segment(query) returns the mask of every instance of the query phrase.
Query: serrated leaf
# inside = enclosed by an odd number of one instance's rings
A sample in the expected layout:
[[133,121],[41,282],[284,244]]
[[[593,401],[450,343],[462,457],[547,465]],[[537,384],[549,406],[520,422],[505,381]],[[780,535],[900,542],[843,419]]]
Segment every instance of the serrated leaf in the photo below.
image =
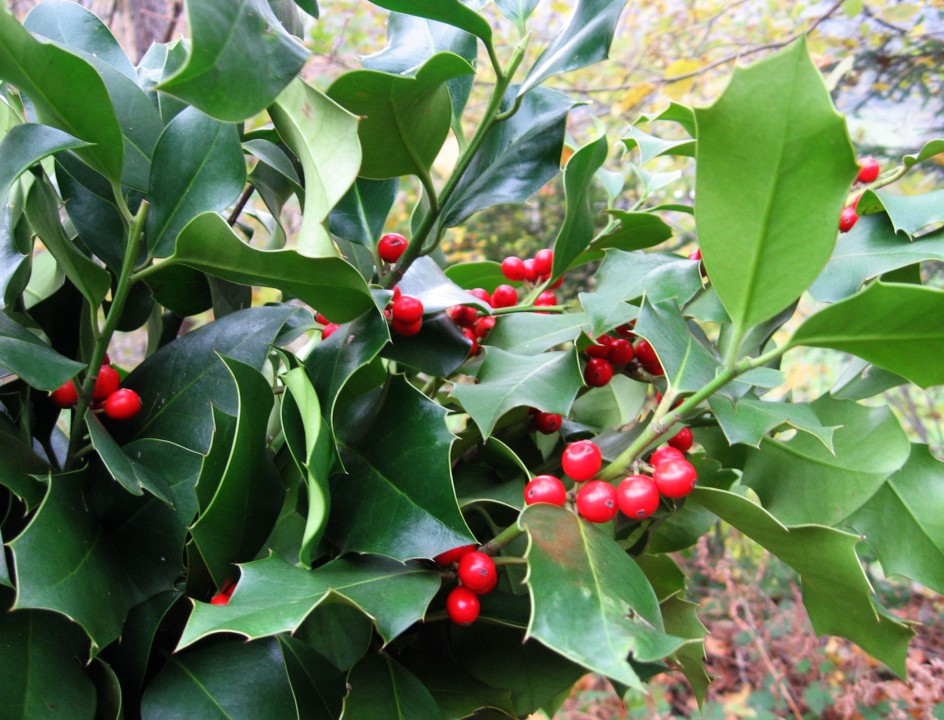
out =
[[356,720],[369,717],[378,720],[400,720],[407,717],[418,720],[442,720],[442,714],[426,687],[409,671],[387,655],[370,655],[353,668],[348,677],[349,692],[344,701],[344,707],[341,720]]
[[835,111],[820,74],[810,59],[805,42],[801,41],[745,69],[738,68],[722,97],[708,108],[696,110],[698,133],[695,217],[705,268],[734,324],[742,330],[771,317],[798,298],[826,264],[836,239],[836,222],[857,168],[843,118]]
[[[266,108],[300,71],[309,54],[303,46],[284,30],[265,0],[244,0],[240,2],[189,3],[187,7],[188,23],[192,37],[190,53],[184,65],[157,86],[159,90],[177,96],[211,116],[230,122],[242,121]],[[231,92],[235,86],[240,92]]]
[[703,638],[709,633],[698,617],[699,605],[674,595],[660,605],[666,632],[691,640],[677,651],[674,658],[691,686],[700,705],[704,702],[711,680],[705,667],[705,644]]
[[31,386],[39,390],[52,391],[76,375],[85,366],[61,355],[0,310],[0,367],[18,376]]
[[697,391],[713,380],[720,368],[720,361],[708,346],[702,343],[692,332],[674,301],[669,300],[652,303],[647,296],[643,303],[634,331],[648,340],[656,352],[671,387],[681,393]]
[[938,511],[944,498],[944,464],[931,455],[927,446],[914,444],[908,461],[847,521],[849,525],[862,535],[880,559],[884,573],[888,575],[900,575],[917,581],[939,593],[944,591],[944,528]]
[[[309,615],[295,633],[297,637],[316,649],[335,669],[346,673],[362,658],[368,653],[374,638],[374,624],[364,611],[342,596],[331,594]],[[338,715],[343,693],[338,696]]]
[[276,638],[281,646],[298,711],[298,716],[307,720],[333,720],[340,715],[345,687],[345,676],[335,668],[321,655],[307,644],[290,636],[281,635]]
[[492,33],[489,23],[479,14],[458,0],[439,0],[435,3],[424,2],[423,0],[370,0],[374,4],[392,11],[421,17],[451,25],[470,33],[478,37],[487,43],[491,41]]
[[[519,109],[512,117],[494,125],[488,133],[454,190],[442,207],[441,224],[447,227],[457,226],[477,211],[500,204],[524,201],[559,173],[567,116],[574,103],[567,97],[551,90],[540,88],[524,96]],[[502,101],[502,111],[508,111],[514,104],[516,89],[513,87]]]
[[922,387],[944,384],[944,363],[940,362],[944,348],[944,291],[916,285],[875,282],[858,294],[823,309],[808,318],[796,331],[790,341],[791,346],[801,345],[831,348],[856,355],[884,369],[905,377]]
[[724,490],[696,487],[689,499],[706,508],[778,557],[801,575],[804,603],[815,631],[819,634],[835,634],[849,639],[904,677],[908,642],[913,634],[911,630],[878,611],[871,599],[871,587],[855,553],[860,536],[831,528],[815,525],[785,526],[760,506],[738,495]]
[[169,504],[173,504],[170,488],[164,478],[148,469],[125,454],[95,415],[89,414],[86,419],[90,440],[113,478],[117,481],[129,492],[135,495],[142,495],[145,488],[156,497]]
[[619,226],[594,240],[591,247],[594,250],[613,248],[625,251],[640,250],[655,246],[668,239],[672,236],[672,228],[655,214],[648,212],[630,212],[618,210],[607,210],[609,215],[619,221]]
[[565,29],[552,40],[532,66],[526,79],[518,91],[518,95],[523,95],[539,85],[552,76],[587,66],[607,58],[619,18],[627,0],[579,0]]
[[689,138],[681,140],[666,140],[646,133],[634,126],[628,132],[627,137],[622,140],[628,152],[638,147],[640,154],[639,164],[644,165],[655,158],[667,155],[675,156],[694,157],[695,153],[696,141]]
[[187,108],[168,123],[158,141],[152,159],[149,197],[151,205],[147,218],[148,249],[153,256],[166,257],[173,252],[178,233],[196,216],[206,211],[223,211],[242,191],[246,175],[245,164],[236,126],[222,123],[193,108]]
[[476,711],[486,708],[496,711],[499,718],[513,718],[517,717],[511,698],[511,690],[491,687],[466,673],[453,661],[427,653],[415,652],[399,659],[416,675],[434,698],[445,720],[460,720],[477,715]]
[[222,606],[194,601],[194,608],[178,645],[181,649],[210,634],[221,632],[234,632],[253,639],[297,630],[312,611],[334,594],[358,607],[372,619],[385,642],[391,641],[424,615],[428,605],[439,588],[440,580],[436,574],[415,564],[403,564],[384,558],[372,556],[350,556],[339,558],[314,570],[307,570],[290,564],[276,556],[243,564],[239,581],[229,604]]
[[0,10],[0,79],[12,84],[29,97],[40,123],[55,127],[88,144],[75,150],[82,160],[114,182],[120,181],[123,165],[122,134],[111,102],[101,77],[90,65],[81,58],[53,44],[41,42],[33,37],[4,5]]
[[896,232],[901,232],[911,237],[924,228],[944,221],[944,214],[941,210],[941,205],[944,200],[944,189],[918,195],[901,195],[882,190],[869,191],[872,201],[871,205],[877,204],[885,210]]
[[377,179],[426,174],[448,135],[451,119],[451,103],[446,81],[473,74],[474,70],[465,59],[451,53],[438,53],[424,63],[413,78],[368,70],[357,70],[342,75],[328,88],[328,96],[352,113],[362,117],[357,131],[364,152],[359,174],[365,177]]
[[903,156],[902,160],[905,167],[909,168],[914,165],[944,152],[944,139],[936,139],[926,142],[918,153],[910,154]]
[[141,702],[141,716],[143,720],[163,720],[191,718],[225,718],[229,720],[246,720],[263,717],[291,718],[296,716],[296,708],[281,646],[275,638],[250,643],[228,640],[184,653],[169,656],[166,664],[147,686]]
[[335,257],[339,254],[323,224],[330,211],[342,198],[355,179],[362,161],[361,146],[358,140],[358,121],[356,117],[300,79],[295,79],[278,97],[269,111],[278,133],[300,161],[304,174],[305,189],[302,224],[298,232],[297,246],[300,253],[313,257]]
[[331,490],[334,507],[329,523],[329,536],[346,551],[375,553],[401,560],[432,557],[441,552],[474,541],[459,510],[451,477],[450,449],[454,438],[445,425],[446,410],[425,397],[401,376],[392,376],[388,382],[378,404],[371,403],[369,408],[351,407],[337,425],[338,445],[348,474],[332,478]]
[[243,242],[222,216],[213,212],[201,213],[180,230],[174,253],[166,262],[185,265],[225,280],[246,285],[275,288],[316,308],[336,322],[345,322],[355,318],[374,306],[368,287],[358,272],[340,257],[309,257],[294,250],[259,250]]
[[639,663],[660,660],[677,650],[683,641],[665,634],[657,599],[644,574],[628,555],[601,530],[566,510],[545,504],[528,506],[519,518],[519,526],[528,533],[529,542],[525,557],[528,569],[526,580],[532,600],[532,617],[526,634],[575,662],[631,687],[641,688],[640,678],[628,661],[629,656]]
[[424,313],[429,314],[439,312],[457,304],[473,305],[487,311],[489,306],[478,298],[470,294],[454,283],[430,257],[420,257],[412,264],[398,284],[402,293],[419,298],[423,303]]
[[583,332],[589,330],[588,315],[582,312],[543,315],[528,313],[516,313],[497,318],[495,326],[486,339],[487,344],[515,354],[528,355],[542,352],[563,343],[573,341]]
[[447,377],[453,374],[467,359],[471,344],[453,320],[444,313],[439,313],[431,317],[424,317],[420,332],[414,336],[404,337],[393,334],[393,343],[385,348],[382,353],[383,357],[436,377]]
[[484,437],[489,437],[501,416],[515,407],[534,407],[545,412],[567,414],[582,384],[579,366],[574,351],[554,351],[531,356],[513,354],[494,347],[487,347],[485,351],[485,359],[478,372],[476,384],[457,384],[451,394],[473,419]]
[[799,402],[781,402],[765,401],[753,396],[745,396],[735,400],[715,394],[709,400],[709,405],[730,444],[740,443],[760,448],[761,440],[770,432],[780,426],[786,424],[798,430],[809,433],[821,441],[828,450],[832,451],[832,437],[837,428],[824,426],[808,404]]
[[647,399],[649,384],[636,381],[618,373],[605,387],[592,388],[582,395],[574,402],[570,415],[573,420],[585,426],[602,431],[606,429],[623,426],[636,420]]
[[840,524],[867,501],[905,462],[910,451],[907,437],[888,407],[868,407],[824,396],[810,405],[824,426],[839,426],[833,436],[834,455],[817,439],[807,434],[798,434],[788,441],[764,440],[760,450],[749,452],[742,481],[754,489],[769,512],[786,524],[815,523],[833,526]]

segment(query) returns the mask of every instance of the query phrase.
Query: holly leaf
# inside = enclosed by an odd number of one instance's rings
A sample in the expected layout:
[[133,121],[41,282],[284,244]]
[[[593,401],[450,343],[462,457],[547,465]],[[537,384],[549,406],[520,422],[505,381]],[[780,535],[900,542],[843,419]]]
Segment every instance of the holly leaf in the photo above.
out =
[[435,3],[424,2],[423,0],[370,0],[376,5],[392,11],[417,16],[447,24],[465,31],[476,36],[488,44],[491,40],[492,32],[489,23],[480,15],[459,0],[439,0]]
[[[445,425],[446,410],[420,393],[401,376],[392,376],[378,400],[369,397],[367,402],[350,406],[337,424],[338,444],[347,473],[331,479],[331,491],[334,508],[329,523],[329,536],[346,551],[376,553],[400,560],[432,557],[441,552],[474,541],[459,510],[451,476],[450,449],[454,438]],[[395,518],[391,521],[378,522],[380,517]]]
[[533,355],[567,342],[575,340],[582,332],[589,331],[589,317],[583,311],[558,314],[516,313],[496,318],[496,325],[485,340],[487,344],[518,355]]
[[805,605],[816,634],[836,634],[851,640],[904,677],[908,642],[914,632],[879,611],[872,602],[870,585],[856,554],[856,546],[860,539],[858,535],[818,525],[785,526],[760,506],[734,493],[719,489],[696,487],[688,499],[703,506],[778,557],[800,574]]
[[473,305],[487,312],[490,308],[485,302],[467,292],[450,279],[431,257],[420,257],[412,264],[398,284],[402,293],[416,297],[422,301],[425,315],[436,313],[458,304]]
[[[695,216],[705,268],[735,326],[742,331],[771,317],[797,299],[824,267],[835,243],[837,219],[858,169],[843,119],[834,108],[820,73],[811,61],[805,41],[799,41],[784,50],[746,68],[738,68],[723,95],[711,107],[696,109],[698,142]],[[752,146],[756,152],[745,154],[739,149]]]
[[0,367],[18,376],[31,386],[40,390],[53,391],[78,374],[85,367],[80,363],[72,360],[61,355],[0,310]]
[[829,451],[833,450],[833,434],[837,428],[824,426],[808,404],[799,402],[781,402],[765,401],[753,396],[746,396],[735,399],[714,395],[709,400],[709,405],[730,444],[740,443],[759,448],[762,439],[773,430],[783,425],[789,425],[798,430],[809,433],[821,441]]
[[49,465],[38,457],[31,447],[17,433],[5,431],[0,425],[0,485],[5,487],[22,500],[29,512],[42,501],[45,494],[45,485],[38,478],[44,477],[50,470]]
[[594,240],[591,247],[594,251],[613,248],[625,251],[642,250],[659,244],[672,236],[672,228],[655,214],[648,212],[632,212],[617,210],[606,210],[609,215],[619,221],[619,226]]
[[354,667],[348,677],[349,692],[344,701],[341,720],[355,720],[368,717],[378,720],[398,720],[407,716],[419,720],[440,720],[443,716],[428,689],[409,671],[387,655],[369,655]]
[[910,238],[924,228],[944,221],[944,215],[940,208],[944,195],[944,189],[918,195],[901,195],[882,190],[869,191],[863,199],[868,204],[864,207],[880,207],[884,209],[896,233],[904,233]]
[[467,360],[471,344],[451,318],[444,313],[439,313],[431,317],[425,316],[419,333],[410,337],[399,336],[394,333],[394,342],[383,350],[382,356],[436,377],[448,377],[460,367]]
[[178,645],[180,650],[213,633],[228,632],[238,633],[251,640],[287,632],[294,633],[315,609],[332,597],[339,597],[355,606],[371,618],[386,643],[391,641],[424,616],[427,607],[441,584],[436,574],[416,564],[404,564],[376,556],[345,556],[312,570],[301,569],[273,555],[264,559],[240,565],[241,575],[230,602],[224,606],[193,601],[194,607]]
[[692,139],[674,140],[666,140],[646,133],[634,126],[629,129],[627,137],[623,139],[623,143],[629,152],[638,147],[640,154],[639,164],[644,165],[656,158],[668,155],[673,156],[695,157],[696,141]]
[[396,179],[374,180],[359,177],[330,212],[328,223],[331,233],[350,242],[372,249],[381,236],[385,221],[396,199],[399,183]]
[[345,676],[309,645],[290,636],[280,634],[277,638],[281,646],[298,711],[298,717],[314,720],[335,720],[340,714],[345,687]]
[[490,436],[501,416],[515,407],[534,407],[545,412],[567,414],[582,384],[581,374],[575,353],[571,351],[554,351],[531,356],[513,354],[494,347],[487,347],[485,351],[485,359],[478,372],[476,384],[456,384],[451,394],[472,418],[485,438]]
[[597,527],[560,508],[544,504],[527,507],[519,519],[519,526],[528,533],[529,542],[525,557],[528,569],[526,580],[532,602],[532,614],[526,637],[535,639],[571,660],[628,686],[642,689],[641,680],[627,658],[644,663],[658,661],[676,651],[685,641],[665,634],[657,599],[644,574],[628,555]]
[[142,495],[145,489],[169,505],[173,505],[170,488],[164,478],[145,467],[124,453],[120,447],[95,415],[89,413],[86,417],[86,424],[92,444],[104,463],[111,476],[129,492],[135,495]]
[[[801,345],[831,348],[856,355],[884,369],[907,378],[923,388],[944,384],[944,365],[940,361],[944,348],[944,325],[939,321],[944,313],[944,291],[917,285],[876,282],[857,294],[823,309],[808,318],[796,331],[790,341],[791,346]],[[875,327],[881,327],[881,332],[876,334]]]
[[649,384],[636,381],[624,375],[618,374],[605,386],[591,389],[575,400],[569,416],[577,423],[600,431],[629,424],[637,419],[647,399]]
[[[218,1],[187,4],[188,27],[191,33],[191,48],[185,63],[155,88],[180,98],[211,116],[227,122],[237,122],[247,119],[268,107],[299,72],[308,56],[308,51],[281,26],[266,0],[247,0],[237,3]],[[232,92],[232,88],[239,88],[239,92]]]

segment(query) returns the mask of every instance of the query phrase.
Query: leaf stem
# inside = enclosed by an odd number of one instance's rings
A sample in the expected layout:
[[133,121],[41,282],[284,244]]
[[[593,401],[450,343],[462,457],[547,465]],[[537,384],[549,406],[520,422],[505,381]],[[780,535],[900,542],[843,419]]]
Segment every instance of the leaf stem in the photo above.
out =
[[503,530],[499,533],[491,540],[480,547],[479,550],[484,553],[493,556],[524,533],[524,530],[514,523]]

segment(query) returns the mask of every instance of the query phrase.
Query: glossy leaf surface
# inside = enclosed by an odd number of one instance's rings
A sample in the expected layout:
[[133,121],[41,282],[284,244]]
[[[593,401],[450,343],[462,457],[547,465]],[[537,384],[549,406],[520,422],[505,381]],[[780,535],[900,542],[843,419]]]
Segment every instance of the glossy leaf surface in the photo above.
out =
[[345,699],[341,720],[355,720],[368,717],[380,720],[400,720],[407,717],[418,720],[441,720],[442,716],[436,703],[425,686],[408,670],[387,655],[373,655],[366,658],[353,668],[348,677],[349,692]]
[[492,35],[491,27],[484,18],[459,0],[441,0],[434,3],[425,2],[421,0],[371,0],[374,4],[389,10],[425,18],[448,24],[470,33],[489,43]]
[[770,432],[782,425],[788,425],[798,430],[809,433],[820,440],[828,450],[832,450],[832,437],[836,428],[824,426],[808,404],[797,402],[790,403],[765,401],[753,396],[746,396],[734,400],[717,395],[709,399],[709,404],[725,435],[731,444],[739,443],[759,447],[762,439]]
[[20,377],[30,385],[40,390],[52,391],[76,375],[85,366],[58,353],[7,315],[0,310],[0,367]]
[[691,331],[674,301],[670,300],[652,303],[646,298],[643,303],[634,331],[648,340],[655,350],[671,386],[678,392],[691,392],[699,390],[713,379],[720,366],[719,361],[706,344],[699,340]]

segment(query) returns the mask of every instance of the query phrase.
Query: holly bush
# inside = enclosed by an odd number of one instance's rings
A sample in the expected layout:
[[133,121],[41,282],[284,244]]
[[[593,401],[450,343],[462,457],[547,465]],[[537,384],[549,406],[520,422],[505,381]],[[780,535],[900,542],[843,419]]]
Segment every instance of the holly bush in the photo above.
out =
[[[875,553],[884,571],[944,592],[944,472],[927,446],[912,443],[878,394],[891,386],[944,384],[944,292],[921,284],[921,262],[944,258],[940,190],[907,196],[883,189],[944,148],[937,140],[862,180],[846,127],[802,41],[735,73],[723,94],[708,108],[672,105],[646,127],[683,129],[686,139],[665,139],[634,127],[618,140],[593,124],[587,143],[564,150],[572,99],[542,85],[550,78],[605,59],[625,0],[579,0],[557,37],[529,55],[527,20],[536,3],[495,0],[499,13],[522,32],[517,48],[496,47],[486,16],[457,0],[375,0],[390,13],[388,46],[320,91],[299,76],[308,53],[282,24],[289,12],[318,12],[314,1],[208,0],[188,3],[190,41],[154,45],[134,67],[100,19],[66,0],[45,0],[21,23],[0,9],[0,366],[0,494],[4,551],[0,556],[0,714],[4,717],[513,718],[555,708],[581,674],[600,672],[622,693],[637,692],[657,673],[680,671],[701,697],[706,689],[703,636],[689,579],[674,558],[723,520],[795,570],[814,630],[849,638],[901,676],[912,629],[880,606],[858,553]],[[481,209],[523,202],[561,172],[567,207],[556,237],[533,259],[449,264],[441,241]],[[796,346],[829,348],[851,356],[841,380],[814,402],[791,402],[779,360]],[[651,200],[680,176],[643,168],[662,155],[695,167],[695,208]],[[146,359],[131,370],[106,356],[117,331],[146,335]],[[665,252],[683,213],[693,214],[701,258]],[[404,200],[413,206],[405,242],[384,236],[390,212]],[[461,149],[450,175],[437,178],[430,168],[451,132]],[[561,304],[552,290],[574,268],[592,280]],[[628,210],[620,197],[630,167],[648,193]],[[491,98],[472,123],[466,104],[476,81]],[[855,207],[852,230],[837,233],[842,208]],[[604,191],[610,209],[592,213],[590,194]]]

